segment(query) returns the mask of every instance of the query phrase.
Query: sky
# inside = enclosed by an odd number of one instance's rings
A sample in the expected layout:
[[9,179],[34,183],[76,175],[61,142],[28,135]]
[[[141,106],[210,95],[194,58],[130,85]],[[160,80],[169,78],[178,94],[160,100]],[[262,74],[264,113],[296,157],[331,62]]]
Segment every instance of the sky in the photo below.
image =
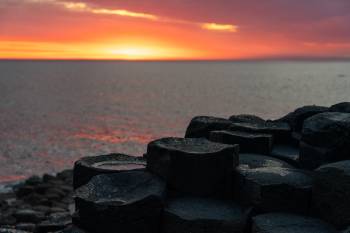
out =
[[9,59],[105,59],[140,60],[195,60],[295,58],[350,58],[350,0],[178,0],[17,0],[0,0],[0,58]]

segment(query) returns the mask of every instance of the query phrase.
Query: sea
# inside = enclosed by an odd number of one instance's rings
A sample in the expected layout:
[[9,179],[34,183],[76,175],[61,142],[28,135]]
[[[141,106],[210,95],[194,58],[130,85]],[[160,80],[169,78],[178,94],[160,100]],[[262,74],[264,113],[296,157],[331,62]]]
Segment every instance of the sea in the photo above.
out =
[[206,61],[154,62],[98,61],[0,61],[0,183],[16,181],[35,174],[53,173],[73,166],[74,161],[81,157],[113,153],[123,153],[141,157],[145,153],[148,142],[161,137],[183,137],[188,124],[193,117],[199,115],[207,115],[227,118],[235,114],[254,114],[267,119],[276,119],[292,111],[299,106],[314,104],[328,106],[339,102],[350,101],[350,61],[238,61],[212,62]]

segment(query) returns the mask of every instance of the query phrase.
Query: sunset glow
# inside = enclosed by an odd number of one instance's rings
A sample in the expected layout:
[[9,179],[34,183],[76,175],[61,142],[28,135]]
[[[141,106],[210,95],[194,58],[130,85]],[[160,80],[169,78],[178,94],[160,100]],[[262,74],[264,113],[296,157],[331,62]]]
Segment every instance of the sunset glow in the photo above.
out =
[[197,1],[181,0],[175,2],[155,0],[144,1],[84,0],[1,0],[0,5],[0,58],[14,59],[116,59],[139,60],[210,59],[242,59],[294,57],[300,58],[350,58],[350,33],[348,29],[350,18],[350,2],[346,0],[311,0],[301,4],[291,0],[281,2],[277,0],[262,1],[254,0],[246,3],[237,0],[229,1]]

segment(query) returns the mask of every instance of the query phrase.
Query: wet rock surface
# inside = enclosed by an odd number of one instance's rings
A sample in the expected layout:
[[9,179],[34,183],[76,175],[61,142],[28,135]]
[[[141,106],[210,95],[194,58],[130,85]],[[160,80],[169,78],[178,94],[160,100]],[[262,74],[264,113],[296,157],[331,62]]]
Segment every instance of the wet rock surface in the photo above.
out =
[[329,109],[330,108],[321,106],[312,105],[310,106],[304,106],[300,108],[299,108],[283,117],[277,120],[279,122],[284,122],[288,123],[291,127],[292,130],[296,132],[301,132],[303,125],[304,121],[309,118],[317,114],[322,113],[329,111]]
[[165,193],[165,183],[155,176],[145,171],[132,171],[120,173],[98,175],[92,178],[86,185],[82,186],[76,190],[75,198],[76,208],[79,212],[79,222],[81,226],[89,231],[99,233],[110,233],[114,228],[123,233],[132,233],[136,232],[145,233],[155,233],[159,232],[161,214],[163,206],[163,200]]
[[[83,158],[75,163],[74,182],[76,189],[73,201],[73,170],[66,170],[54,175],[33,176],[24,181],[0,190],[0,233],[111,233],[115,232],[130,233],[233,233],[237,232],[252,233],[321,233],[338,232],[349,233],[350,217],[350,115],[347,111],[349,103],[341,103],[328,108],[313,106],[302,107],[276,121],[267,120],[251,115],[234,115],[229,120],[212,117],[194,117],[187,130],[187,138],[163,138],[149,143],[143,159],[121,154],[114,154]],[[256,153],[242,153],[246,151],[253,151]]]
[[208,139],[211,131],[228,129],[232,123],[231,121],[223,118],[212,117],[208,116],[199,116],[193,118],[187,128],[185,136],[187,138],[199,138],[203,137]]
[[232,181],[230,177],[234,167],[238,165],[238,146],[227,145],[211,142],[202,138],[164,138],[152,142],[148,145],[147,152],[147,169],[164,179],[167,183],[169,188],[180,195],[184,194],[200,196],[221,196],[226,194],[228,187]]
[[294,168],[289,164],[281,160],[272,157],[259,154],[240,153],[239,156],[239,166],[242,167],[253,169],[255,168],[272,167],[292,168]]
[[92,177],[101,174],[111,173],[115,173],[134,170],[140,170],[144,169],[146,164],[144,160],[138,157],[122,154],[108,154],[110,155],[105,155],[86,157],[82,158],[75,163],[74,168],[74,177],[73,182],[74,188],[76,188],[87,183]]
[[347,160],[322,166],[315,171],[314,180],[312,203],[313,212],[317,215],[326,220],[330,222],[339,228],[343,228],[350,225],[350,160]]
[[260,215],[253,217],[252,233],[313,233],[337,233],[337,231],[330,225],[318,219],[313,218],[309,217],[285,213],[272,213],[268,214]]
[[306,120],[302,132],[302,139],[300,158],[300,162],[304,167],[313,169],[323,164],[349,159],[350,155],[350,114],[348,113],[329,112],[318,114]]
[[264,213],[269,212],[282,211],[300,213],[308,213],[311,199],[312,181],[311,177],[300,170],[287,168],[275,167],[266,167],[251,169],[240,165],[237,169],[236,174],[235,189],[238,200],[247,206],[253,206],[256,212]]
[[212,131],[210,134],[210,141],[226,144],[236,145],[237,144],[239,145],[239,149],[241,153],[253,153],[270,154],[272,148],[273,142],[273,136],[269,134],[262,134],[252,133],[237,131]]
[[265,134],[269,134],[273,135],[273,141],[277,143],[281,143],[290,141],[291,137],[291,129],[288,123],[282,122],[276,122],[268,121],[264,123],[234,123],[230,126],[229,130],[234,131],[239,131],[251,133]]
[[234,115],[229,118],[230,121],[234,123],[260,123],[264,124],[266,121],[263,119],[257,116],[248,114],[240,114],[238,115]]
[[329,110],[329,111],[334,112],[350,113],[350,102],[341,102],[343,103],[339,103],[331,106]]
[[[71,213],[74,205],[73,198],[73,189],[72,185],[73,179],[73,174],[72,170],[66,170],[54,175],[47,174],[42,177],[34,176],[19,184],[13,186],[13,191],[0,197],[0,227],[9,226],[18,231],[7,231],[10,232],[19,232],[23,231],[28,232],[50,232],[47,230],[42,230],[42,225],[51,219],[53,215],[62,214],[66,216],[67,221],[70,221],[71,217]],[[61,230],[66,226],[62,226]],[[59,228],[55,228],[55,230],[59,230]]]
[[166,233],[218,233],[216,232],[225,233],[242,233],[245,227],[246,217],[240,206],[230,201],[223,201],[211,199],[191,198],[179,198],[170,200],[166,206],[163,218],[163,232]]
[[273,146],[272,151],[270,155],[273,157],[280,159],[296,167],[299,167],[300,165],[300,161],[299,163],[300,157],[300,151],[299,147],[291,145],[285,144],[278,144]]

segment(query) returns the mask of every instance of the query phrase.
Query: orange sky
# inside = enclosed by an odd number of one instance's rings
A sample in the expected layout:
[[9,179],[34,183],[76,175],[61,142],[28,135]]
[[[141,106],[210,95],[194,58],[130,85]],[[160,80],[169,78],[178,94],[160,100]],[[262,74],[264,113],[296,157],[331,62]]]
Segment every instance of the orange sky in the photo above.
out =
[[233,0],[179,0],[175,1],[161,0],[79,0],[0,0],[0,58],[11,59],[132,59],[140,60],[177,59],[244,59],[267,58],[350,58],[350,0],[310,0],[306,1],[284,0],[249,0],[245,1]]

